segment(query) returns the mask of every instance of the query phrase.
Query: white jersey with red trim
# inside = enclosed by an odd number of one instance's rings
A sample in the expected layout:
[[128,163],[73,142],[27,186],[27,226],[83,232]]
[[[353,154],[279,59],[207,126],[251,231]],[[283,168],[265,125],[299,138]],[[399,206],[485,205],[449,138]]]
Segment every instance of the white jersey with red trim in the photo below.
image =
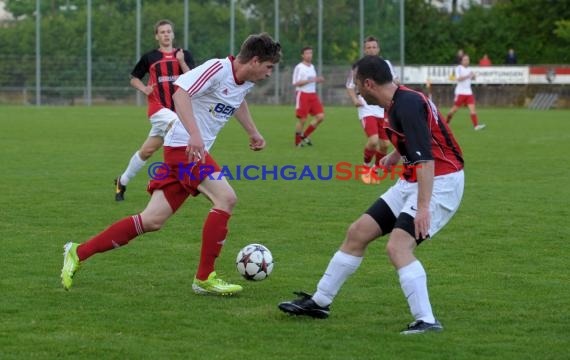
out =
[[[207,151],[211,148],[219,132],[242,103],[255,83],[247,81],[240,83],[236,81],[232,62],[235,58],[231,56],[224,59],[212,59],[184,74],[179,76],[174,84],[186,91],[191,98],[193,113]],[[166,135],[164,145],[169,146],[187,146],[190,136],[181,122],[178,118]]]
[[[316,70],[313,64],[306,64],[302,62],[297,64],[294,70],[292,80],[292,85],[300,81],[308,80],[316,78],[317,76]],[[316,82],[311,82],[301,86],[297,86],[295,91],[299,91],[307,93],[316,93]]]
[[[361,120],[365,117],[371,116],[375,117],[384,118],[384,109],[377,105],[371,105],[367,104],[366,100],[359,94],[357,94],[357,97],[363,106],[357,107],[359,120]],[[353,89],[357,88],[354,82],[354,70],[351,70],[347,79],[346,84],[346,88]],[[392,74],[393,80],[398,78],[392,65],[389,60],[385,60],[389,66]]]
[[[472,95],[471,80],[470,76],[467,78],[462,80],[458,80],[455,89],[455,95]],[[462,65],[458,65],[455,70],[455,75],[456,79],[467,76],[472,72],[470,68]]]

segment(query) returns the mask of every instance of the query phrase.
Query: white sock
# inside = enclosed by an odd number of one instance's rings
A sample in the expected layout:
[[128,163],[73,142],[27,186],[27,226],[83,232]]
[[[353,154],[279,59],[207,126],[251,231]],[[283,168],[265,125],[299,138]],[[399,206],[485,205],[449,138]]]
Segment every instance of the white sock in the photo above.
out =
[[141,159],[138,150],[132,157],[127,168],[123,174],[122,173],[120,181],[122,185],[127,185],[130,179],[134,177],[142,168],[145,165],[146,161]]
[[427,323],[434,323],[435,321],[428,295],[427,284],[427,278],[426,273],[421,263],[417,260],[399,269],[398,271],[401,287],[408,302],[412,314],[416,320],[422,320]]
[[361,264],[363,257],[359,257],[348,254],[339,250],[335,253],[328,266],[323,276],[318,284],[316,293],[312,297],[313,301],[318,305],[324,307],[330,305],[341,287],[350,275],[352,275]]

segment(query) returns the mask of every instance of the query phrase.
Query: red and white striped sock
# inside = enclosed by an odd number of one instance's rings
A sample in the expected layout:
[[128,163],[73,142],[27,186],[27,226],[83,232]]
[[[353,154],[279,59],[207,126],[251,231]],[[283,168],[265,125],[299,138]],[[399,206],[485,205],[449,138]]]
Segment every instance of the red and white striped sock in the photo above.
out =
[[86,242],[79,245],[77,249],[77,254],[80,261],[82,261],[97,253],[104,252],[125,245],[131,240],[139,235],[141,235],[145,232],[143,228],[141,214],[130,216],[116,222],[109,227]]

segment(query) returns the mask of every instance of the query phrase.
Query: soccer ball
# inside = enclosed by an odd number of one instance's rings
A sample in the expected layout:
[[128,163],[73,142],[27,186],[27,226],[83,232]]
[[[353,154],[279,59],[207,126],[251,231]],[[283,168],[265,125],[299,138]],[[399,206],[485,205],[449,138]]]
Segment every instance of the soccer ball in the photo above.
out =
[[249,280],[258,281],[263,280],[271,274],[274,264],[272,255],[268,248],[260,244],[249,244],[240,250],[236,258],[236,266],[238,271],[245,279]]

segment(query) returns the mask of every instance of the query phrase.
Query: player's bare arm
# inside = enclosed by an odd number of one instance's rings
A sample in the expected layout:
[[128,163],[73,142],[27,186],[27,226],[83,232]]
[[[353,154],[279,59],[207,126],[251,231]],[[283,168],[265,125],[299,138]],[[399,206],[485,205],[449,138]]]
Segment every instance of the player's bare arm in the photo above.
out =
[[293,86],[298,87],[300,87],[308,84],[312,82],[315,82],[311,79],[306,79],[304,80],[300,80],[294,83],[293,82]]
[[173,95],[173,99],[177,113],[184,127],[190,135],[189,142],[186,151],[189,157],[190,161],[205,161],[205,146],[199,129],[197,126],[193,111],[191,100],[187,93],[179,87]]
[[190,71],[190,67],[186,63],[184,57],[184,53],[183,49],[177,49],[175,53],[176,58],[178,61],[181,69],[183,73]]
[[363,105],[358,98],[356,94],[356,92],[354,88],[349,88],[347,87],[346,89],[347,93],[351,99],[351,100],[356,108],[357,107],[363,106]]
[[257,151],[262,150],[266,144],[264,139],[257,129],[253,120],[250,113],[247,102],[244,100],[238,109],[236,110],[235,115],[236,118],[241,125],[248,134],[250,138],[250,149]]
[[130,85],[134,88],[138,90],[147,96],[151,94],[153,90],[153,85],[148,86],[143,83],[140,79],[132,76],[130,80]]
[[324,81],[324,77],[320,76],[316,76],[318,77],[312,77],[304,80],[300,80],[292,84],[292,85],[296,87],[300,87],[306,85],[310,83],[319,83]]
[[434,177],[434,161],[432,160],[420,162],[415,168],[418,185],[418,189],[417,212],[414,220],[415,230],[415,235],[416,239],[424,239],[429,235],[430,219],[429,207],[432,194]]
[[458,77],[457,80],[460,81],[466,80],[469,79],[473,79],[475,78],[475,74],[474,72],[470,72],[470,73],[464,76]]
[[399,163],[401,159],[401,155],[398,151],[394,149],[393,151],[385,156],[381,159],[379,164],[384,167],[388,168]]

